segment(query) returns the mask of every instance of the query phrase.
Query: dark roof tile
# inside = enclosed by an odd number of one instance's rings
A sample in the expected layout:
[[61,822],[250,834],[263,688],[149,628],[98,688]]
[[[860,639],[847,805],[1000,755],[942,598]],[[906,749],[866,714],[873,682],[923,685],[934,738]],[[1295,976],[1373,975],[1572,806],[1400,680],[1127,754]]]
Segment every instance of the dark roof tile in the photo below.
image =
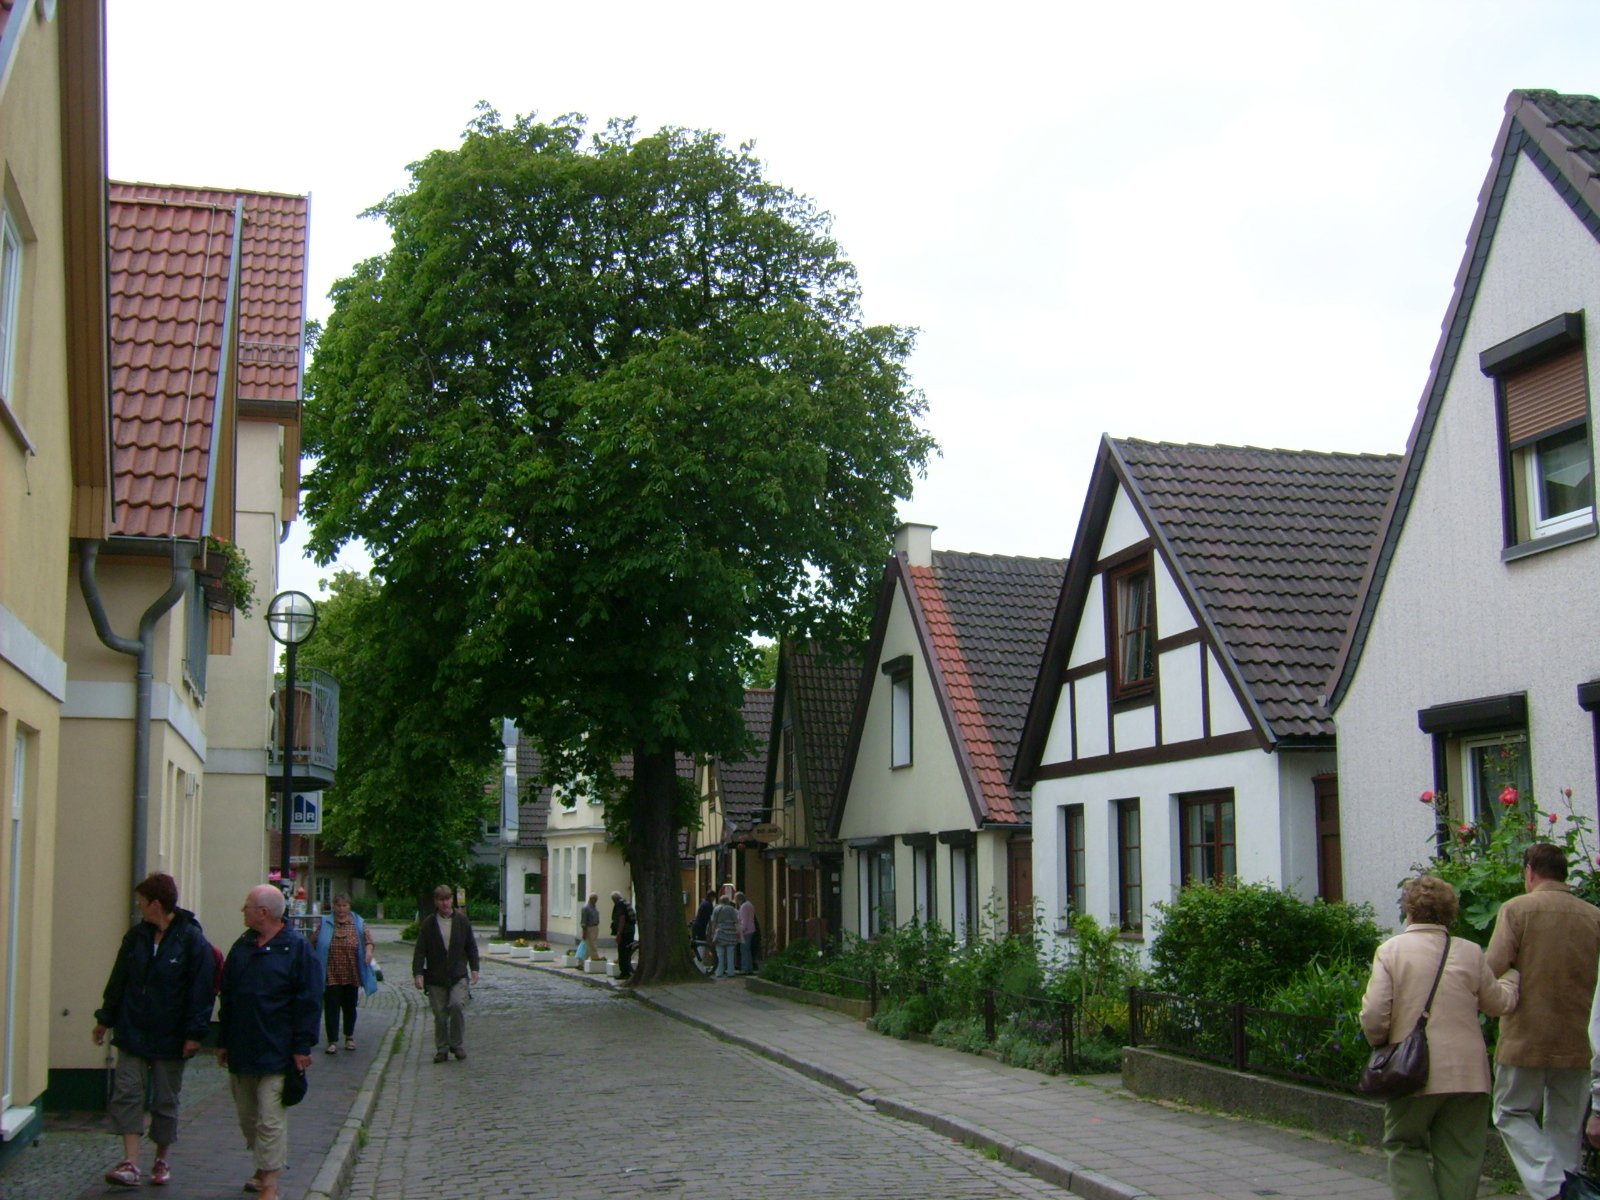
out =
[[1327,453],[1245,447],[1184,445],[1115,438],[1111,443],[1173,555],[1178,572],[1186,577],[1277,738],[1331,736],[1333,724],[1320,699],[1346,630],[1401,462],[1399,456]]

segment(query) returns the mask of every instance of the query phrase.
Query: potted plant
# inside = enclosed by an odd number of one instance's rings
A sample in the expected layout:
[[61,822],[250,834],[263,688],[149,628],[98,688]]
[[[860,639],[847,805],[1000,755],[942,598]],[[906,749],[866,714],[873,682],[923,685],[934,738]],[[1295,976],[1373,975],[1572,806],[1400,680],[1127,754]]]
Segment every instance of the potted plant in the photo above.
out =
[[208,607],[220,611],[237,609],[241,616],[250,615],[255,599],[255,586],[248,558],[238,544],[207,534],[199,574]]
[[555,953],[549,943],[542,941],[537,941],[531,944],[529,956],[532,961],[543,962],[550,962],[554,960]]
[[576,967],[578,964],[575,948],[569,948],[563,953],[562,964],[565,967]]

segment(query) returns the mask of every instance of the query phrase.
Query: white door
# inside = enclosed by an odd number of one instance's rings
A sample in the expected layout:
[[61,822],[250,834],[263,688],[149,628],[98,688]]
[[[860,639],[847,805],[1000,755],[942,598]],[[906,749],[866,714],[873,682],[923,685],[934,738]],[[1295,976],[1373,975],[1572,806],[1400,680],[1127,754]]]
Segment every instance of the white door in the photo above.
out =
[[523,895],[523,921],[520,928],[525,933],[539,930],[541,926],[541,897],[536,895]]

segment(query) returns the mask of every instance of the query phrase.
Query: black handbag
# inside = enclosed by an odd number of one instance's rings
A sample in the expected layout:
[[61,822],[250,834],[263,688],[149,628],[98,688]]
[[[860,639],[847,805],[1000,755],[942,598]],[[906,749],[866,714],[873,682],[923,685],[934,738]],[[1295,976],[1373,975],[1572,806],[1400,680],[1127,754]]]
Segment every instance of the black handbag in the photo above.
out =
[[285,1108],[299,1104],[307,1094],[308,1088],[308,1083],[305,1071],[293,1066],[285,1074],[282,1098],[282,1103]]
[[1444,952],[1426,1002],[1412,1031],[1403,1040],[1373,1050],[1358,1083],[1358,1090],[1364,1094],[1386,1100],[1400,1098],[1421,1090],[1428,1083],[1429,1061],[1426,1029],[1435,995],[1449,954],[1450,939],[1447,933]]

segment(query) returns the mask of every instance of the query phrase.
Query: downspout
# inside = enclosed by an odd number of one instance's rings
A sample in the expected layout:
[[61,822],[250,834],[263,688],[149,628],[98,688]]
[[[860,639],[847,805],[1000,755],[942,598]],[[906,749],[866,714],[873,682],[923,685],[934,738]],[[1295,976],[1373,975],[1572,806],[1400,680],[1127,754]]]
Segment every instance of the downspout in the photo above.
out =
[[194,573],[191,559],[185,553],[185,542],[172,541],[172,579],[166,591],[147,608],[140,621],[138,639],[129,639],[114,633],[96,580],[95,567],[102,541],[87,539],[73,539],[78,553],[78,580],[97,635],[108,648],[137,658],[133,785],[132,885],[136,885],[146,875],[146,847],[149,823],[149,783],[150,737],[152,723],[155,631],[162,618],[192,588]]

